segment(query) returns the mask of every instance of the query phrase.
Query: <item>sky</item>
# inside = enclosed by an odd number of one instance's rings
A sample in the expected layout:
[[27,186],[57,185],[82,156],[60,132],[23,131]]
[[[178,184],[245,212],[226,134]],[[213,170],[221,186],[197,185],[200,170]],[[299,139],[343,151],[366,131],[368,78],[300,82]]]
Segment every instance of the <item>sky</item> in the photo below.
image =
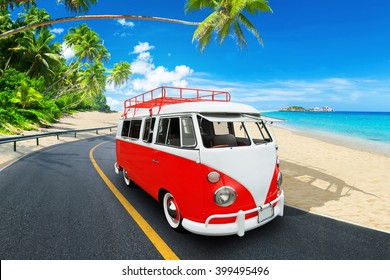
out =
[[[259,31],[263,40],[262,46],[250,32],[245,32],[248,48],[239,49],[233,37],[226,38],[223,44],[219,45],[215,36],[202,54],[192,36],[197,27],[156,21],[102,20],[77,21],[53,25],[51,31],[56,34],[56,40],[61,43],[69,28],[86,22],[104,41],[104,45],[112,55],[105,67],[112,68],[116,62],[126,61],[131,64],[133,75],[127,84],[118,88],[108,84],[106,91],[107,102],[113,110],[122,111],[123,101],[135,95],[163,85],[224,90],[231,92],[232,101],[248,104],[260,110],[277,110],[283,107],[296,105],[308,108],[328,106],[337,111],[390,111],[390,0],[268,0],[273,12],[247,16]],[[137,15],[167,17],[189,21],[201,21],[212,11],[206,10],[189,14],[184,13],[185,0],[99,0],[87,14]],[[46,9],[53,18],[72,16],[55,0],[37,0],[38,7]],[[70,59],[73,52],[64,46],[63,55]]]

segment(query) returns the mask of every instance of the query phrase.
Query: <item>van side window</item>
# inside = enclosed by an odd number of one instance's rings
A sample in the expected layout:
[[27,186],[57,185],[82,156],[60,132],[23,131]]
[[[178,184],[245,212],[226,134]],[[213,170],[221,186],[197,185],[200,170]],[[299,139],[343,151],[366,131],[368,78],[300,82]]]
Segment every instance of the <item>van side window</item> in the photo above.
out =
[[157,138],[156,143],[161,144],[165,144],[166,142],[166,138],[168,130],[168,126],[169,126],[170,119],[166,118],[162,119],[160,119],[158,130],[158,134]]
[[177,117],[173,118],[164,118],[160,120],[158,131],[157,143],[167,145],[180,147],[181,146],[180,141],[180,124],[179,119],[180,118]]
[[155,122],[155,118],[149,118],[145,120],[145,126],[143,134],[143,141],[148,142],[146,143],[150,143],[152,142],[154,126]]
[[181,134],[182,132],[181,138],[181,142],[183,147],[191,147],[196,146],[196,141],[193,123],[192,120],[192,118],[188,117],[185,117],[181,118]]
[[180,147],[181,146],[180,139],[180,127],[179,118],[172,118],[171,117],[170,122],[168,133],[166,144],[169,145]]
[[132,122],[131,120],[130,131],[129,137],[130,137],[134,139],[139,139],[140,133],[140,131],[142,120],[133,120]]
[[123,124],[121,134],[122,137],[128,137],[129,135],[130,122],[129,120],[125,120],[124,122],[123,120]]

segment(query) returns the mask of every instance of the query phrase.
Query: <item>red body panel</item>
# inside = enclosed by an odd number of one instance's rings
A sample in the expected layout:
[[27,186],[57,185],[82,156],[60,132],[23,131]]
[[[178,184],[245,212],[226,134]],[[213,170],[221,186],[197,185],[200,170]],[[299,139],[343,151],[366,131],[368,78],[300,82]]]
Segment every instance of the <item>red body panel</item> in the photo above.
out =
[[[201,164],[196,161],[179,156],[169,152],[169,149],[173,152],[178,150],[177,148],[169,148],[165,147],[164,151],[151,148],[157,146],[153,144],[140,145],[138,141],[126,141],[117,139],[116,143],[117,159],[118,165],[126,170],[130,178],[138,185],[157,200],[160,189],[164,189],[170,192],[175,198],[181,212],[182,216],[193,221],[203,223],[210,215],[234,213],[240,210],[248,210],[257,207],[252,195],[245,187],[227,175],[209,167]],[[237,199],[231,206],[225,207],[218,206],[214,200],[214,195],[217,189],[223,186],[229,186],[235,188],[237,195]],[[278,168],[275,163],[275,169],[272,180],[265,203],[269,202],[276,198],[278,190],[277,185]],[[221,178],[216,184],[210,183],[207,179],[207,175],[212,171],[220,172]],[[234,222],[234,218],[227,219],[216,219],[211,221],[211,223],[230,223]],[[199,153],[199,151],[191,149],[184,151],[190,153]],[[258,215],[254,213],[251,215],[247,215],[247,219]]]

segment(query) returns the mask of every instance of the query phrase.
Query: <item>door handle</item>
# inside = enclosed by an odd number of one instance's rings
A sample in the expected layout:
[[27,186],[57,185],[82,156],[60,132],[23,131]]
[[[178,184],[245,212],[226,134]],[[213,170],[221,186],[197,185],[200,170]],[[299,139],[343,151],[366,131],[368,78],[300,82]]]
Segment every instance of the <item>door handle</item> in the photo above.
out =
[[159,164],[159,160],[155,159],[153,159],[152,162],[156,164]]

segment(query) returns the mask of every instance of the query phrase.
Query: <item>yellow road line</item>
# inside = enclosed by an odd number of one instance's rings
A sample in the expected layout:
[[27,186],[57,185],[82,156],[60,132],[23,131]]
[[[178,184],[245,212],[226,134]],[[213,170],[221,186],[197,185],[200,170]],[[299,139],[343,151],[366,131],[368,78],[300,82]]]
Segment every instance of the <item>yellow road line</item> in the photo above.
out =
[[92,163],[96,170],[108,187],[113,193],[130,215],[135,221],[159,252],[165,260],[180,260],[177,256],[164,241],[154,230],[140,214],[120,192],[115,186],[108,178],[101,169],[93,157],[93,153],[96,148],[103,144],[109,141],[105,141],[93,147],[90,151],[89,156]]

